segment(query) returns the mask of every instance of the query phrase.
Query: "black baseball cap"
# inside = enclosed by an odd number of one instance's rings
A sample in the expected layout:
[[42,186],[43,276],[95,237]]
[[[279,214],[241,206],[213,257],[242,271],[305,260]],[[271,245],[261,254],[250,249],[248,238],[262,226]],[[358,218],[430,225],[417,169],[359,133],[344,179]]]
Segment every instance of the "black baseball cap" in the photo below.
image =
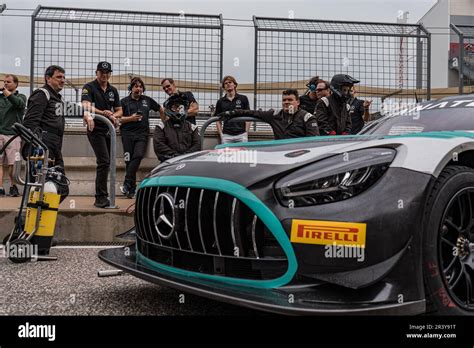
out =
[[103,61],[98,63],[96,71],[104,71],[111,72],[113,71],[110,63],[105,61]]

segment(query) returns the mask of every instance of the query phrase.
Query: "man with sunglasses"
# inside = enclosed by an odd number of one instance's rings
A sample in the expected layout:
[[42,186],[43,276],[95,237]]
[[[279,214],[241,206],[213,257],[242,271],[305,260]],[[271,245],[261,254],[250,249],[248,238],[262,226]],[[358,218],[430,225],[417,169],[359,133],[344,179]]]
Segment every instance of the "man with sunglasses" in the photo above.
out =
[[310,113],[314,113],[316,107],[317,101],[323,97],[328,97],[330,94],[329,83],[319,78],[319,76],[315,76],[309,80],[309,81],[306,85],[308,88],[306,94],[300,97],[300,108]]
[[[26,103],[26,96],[18,92],[17,89],[19,82],[17,76],[8,73],[4,78],[3,85],[0,89],[0,149],[16,134],[12,129],[13,124],[17,122],[21,123],[25,109]],[[11,185],[9,192],[11,196],[16,197],[20,195],[13,176],[13,166],[18,153],[20,152],[21,144],[20,138],[16,138],[6,149],[4,153],[0,155],[0,196],[5,196],[5,191],[3,187],[3,165],[4,157],[6,157]]]
[[107,125],[100,121],[95,122],[91,114],[92,113],[107,117],[115,126],[119,126],[119,120],[122,116],[122,108],[118,91],[115,87],[109,84],[112,68],[110,63],[104,61],[98,63],[96,71],[96,79],[84,85],[82,92],[82,105],[84,109],[84,120],[87,125],[87,136],[97,158],[97,163],[95,189],[95,201],[94,206],[101,208],[105,208],[109,206],[107,183],[110,165],[110,144],[111,136]]
[[[170,78],[164,78],[161,82],[162,87],[165,93],[170,97],[177,94],[184,95],[188,102],[189,106],[187,113],[187,121],[188,121],[195,125],[196,123],[196,117],[198,114],[199,106],[192,92],[188,91],[186,92],[182,92],[177,89],[174,79]],[[162,111],[160,115],[163,121],[167,120]]]

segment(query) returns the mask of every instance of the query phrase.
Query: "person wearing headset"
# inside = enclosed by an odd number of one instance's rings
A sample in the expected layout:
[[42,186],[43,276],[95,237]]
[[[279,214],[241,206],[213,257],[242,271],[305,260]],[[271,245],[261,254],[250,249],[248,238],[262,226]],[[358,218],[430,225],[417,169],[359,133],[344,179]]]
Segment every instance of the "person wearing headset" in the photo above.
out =
[[139,168],[141,162],[145,155],[148,142],[149,126],[149,116],[150,110],[159,112],[161,107],[154,99],[143,94],[146,89],[143,80],[139,77],[133,77],[130,82],[128,89],[129,95],[121,100],[123,115],[120,120],[121,126],[120,125],[126,170],[125,181],[121,187],[121,192],[129,198],[133,198],[136,190],[136,174]]
[[329,83],[324,80],[320,79],[318,75],[314,77],[312,77],[306,85],[308,88],[307,92],[302,96],[300,98],[300,108],[310,113],[314,114],[317,102],[317,101],[323,97],[328,97],[330,94]]

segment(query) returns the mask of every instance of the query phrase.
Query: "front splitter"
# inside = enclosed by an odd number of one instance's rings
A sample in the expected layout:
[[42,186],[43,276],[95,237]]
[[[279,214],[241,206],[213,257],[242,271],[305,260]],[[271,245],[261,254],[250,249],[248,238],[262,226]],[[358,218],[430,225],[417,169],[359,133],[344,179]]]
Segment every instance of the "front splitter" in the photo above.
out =
[[[98,255],[101,260],[136,277],[153,283],[211,299],[258,310],[287,315],[410,315],[425,313],[425,301],[421,300],[402,303],[382,303],[366,304],[336,303],[326,303],[317,300],[317,289],[304,287],[267,289],[261,289],[225,284],[192,277],[185,277],[163,270],[158,271],[143,265],[138,262],[134,248],[128,247],[127,250],[120,248],[107,249],[100,251]],[[292,296],[288,297],[290,289]]]

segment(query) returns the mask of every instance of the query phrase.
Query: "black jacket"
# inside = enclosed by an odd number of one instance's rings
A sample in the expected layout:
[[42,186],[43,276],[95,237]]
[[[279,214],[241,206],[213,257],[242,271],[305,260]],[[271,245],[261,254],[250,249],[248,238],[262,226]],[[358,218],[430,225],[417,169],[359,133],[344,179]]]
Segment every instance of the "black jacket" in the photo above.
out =
[[233,115],[230,117],[249,116],[258,118],[270,124],[273,130],[275,139],[284,139],[319,135],[319,131],[317,122],[313,114],[309,113],[304,110],[300,109],[294,114],[290,114],[283,111],[283,109],[276,110],[263,111],[245,110],[238,110],[232,111]]
[[330,96],[321,98],[317,103],[315,113],[322,135],[326,135],[334,132],[338,135],[345,133],[350,134],[352,125],[351,118],[349,114],[349,110],[350,106],[344,101],[334,94]]
[[[65,119],[63,114],[65,109],[61,94],[55,92],[49,85],[45,84],[42,88],[34,91],[28,99],[27,110],[23,122],[24,126],[34,131],[38,128],[40,128],[44,131],[62,137],[64,133],[65,123]],[[47,93],[41,89],[46,90],[49,94],[49,99]]]
[[187,121],[182,123],[174,124],[170,120],[163,122],[159,122],[155,129],[153,140],[154,151],[159,160],[162,161],[176,156],[201,150],[200,134],[197,126]]

